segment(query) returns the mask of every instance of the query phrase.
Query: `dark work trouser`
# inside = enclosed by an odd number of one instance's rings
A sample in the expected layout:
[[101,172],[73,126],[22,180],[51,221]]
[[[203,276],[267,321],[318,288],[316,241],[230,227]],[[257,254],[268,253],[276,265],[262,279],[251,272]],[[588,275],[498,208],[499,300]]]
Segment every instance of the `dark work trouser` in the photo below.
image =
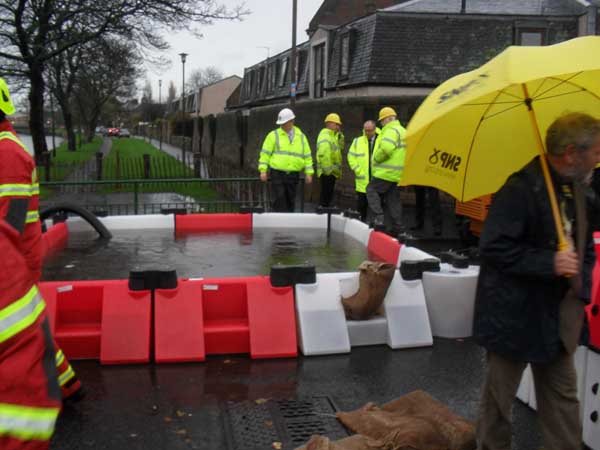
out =
[[400,195],[401,189],[396,183],[373,177],[367,187],[367,198],[369,208],[375,217],[384,217],[387,231],[394,236],[403,231],[404,227],[402,221],[402,205]]
[[[552,362],[545,364],[531,363],[534,380],[537,404],[537,419],[543,439],[544,450],[580,450],[582,446],[582,430],[577,393],[577,379],[573,356],[564,352]],[[484,385],[476,431],[479,450],[511,450],[511,415],[512,407],[522,375],[527,363],[509,360],[488,351],[486,380]]]
[[357,196],[357,203],[356,208],[360,215],[360,220],[364,222],[366,222],[367,218],[368,206],[367,196],[366,193],[358,192],[356,192]]
[[442,220],[441,207],[439,197],[439,191],[433,187],[415,186],[415,191],[416,221],[415,226],[423,229],[425,221],[425,214],[426,210],[430,212],[432,221],[433,228],[438,231],[442,226]]
[[276,212],[294,212],[297,186],[299,181],[299,172],[287,172],[271,169],[270,175],[271,179],[272,210]]
[[329,207],[332,203],[336,179],[335,175],[320,175],[320,206]]

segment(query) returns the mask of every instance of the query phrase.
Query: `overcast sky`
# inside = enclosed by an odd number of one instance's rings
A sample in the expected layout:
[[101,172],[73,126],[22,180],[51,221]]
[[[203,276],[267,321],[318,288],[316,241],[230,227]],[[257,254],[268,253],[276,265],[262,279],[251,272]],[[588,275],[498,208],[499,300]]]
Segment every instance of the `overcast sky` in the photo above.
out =
[[[171,67],[162,73],[149,69],[146,75],[153,87],[155,101],[158,100],[158,80],[162,78],[162,98],[164,102],[170,79],[174,82],[179,96],[181,91],[182,77],[182,66],[179,53],[184,52],[189,54],[186,60],[185,69],[186,79],[194,69],[214,66],[218,68],[227,76],[234,75],[243,76],[243,69],[266,58],[267,54],[274,55],[291,47],[292,13],[292,0],[245,0],[245,6],[252,12],[241,22],[218,22],[202,28],[203,38],[198,39],[188,33],[177,33],[167,39],[172,49],[165,54],[171,61]],[[317,11],[323,0],[298,0],[298,14],[297,43],[304,42],[307,38],[306,30],[311,19]],[[241,0],[220,0],[222,4],[229,6],[240,4]],[[140,88],[144,86],[142,81]]]

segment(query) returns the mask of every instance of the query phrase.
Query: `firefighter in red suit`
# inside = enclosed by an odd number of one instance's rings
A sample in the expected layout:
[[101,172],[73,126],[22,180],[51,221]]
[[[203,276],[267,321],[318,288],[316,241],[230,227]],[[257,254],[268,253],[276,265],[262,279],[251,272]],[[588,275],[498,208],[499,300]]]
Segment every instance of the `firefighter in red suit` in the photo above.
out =
[[[6,116],[15,112],[7,85],[4,80],[0,77],[0,219],[3,219],[20,234],[19,248],[31,273],[31,284],[37,284],[41,278],[42,256],[42,231],[39,216],[39,188],[35,162],[32,155],[26,147],[21,143]],[[59,347],[55,345],[55,360],[58,372],[58,379],[63,398],[67,398],[80,392],[81,385],[68,361]]]
[[61,395],[57,380],[54,347],[43,300],[38,292],[36,284],[31,282],[32,276],[20,249],[21,241],[17,231],[5,221],[0,219],[0,279],[0,450],[43,450],[49,448],[49,443],[61,405]]

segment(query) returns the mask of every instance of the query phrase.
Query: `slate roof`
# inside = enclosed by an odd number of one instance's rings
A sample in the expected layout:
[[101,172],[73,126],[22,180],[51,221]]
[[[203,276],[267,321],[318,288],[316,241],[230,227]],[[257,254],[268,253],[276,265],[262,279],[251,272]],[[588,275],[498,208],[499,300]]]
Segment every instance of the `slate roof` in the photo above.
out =
[[[519,15],[554,16],[565,16],[580,15],[585,13],[586,9],[584,5],[585,1],[571,0],[466,0],[466,13],[471,14],[479,14],[492,15],[496,14]],[[408,2],[386,8],[385,11],[390,11],[424,13],[455,13],[457,14],[461,12],[461,0],[413,0]]]
[[[327,91],[363,86],[381,86],[434,87],[456,74],[474,69],[515,43],[521,29],[543,29],[545,44],[558,43],[578,36],[578,17],[586,12],[585,1],[592,1],[598,4],[600,0],[466,0],[467,14],[460,14],[461,0],[410,0],[404,3],[384,9],[328,31],[329,37],[328,72],[325,87]],[[245,105],[268,103],[289,96],[289,81],[269,94],[263,92],[248,99],[242,96],[241,103]],[[298,47],[303,57],[297,95],[308,95],[308,54],[311,42],[305,42]],[[349,71],[348,76],[340,77],[341,47],[342,36],[350,34],[350,50]],[[289,50],[269,59],[269,61],[289,55]],[[255,69],[267,63],[264,61],[246,70]]]

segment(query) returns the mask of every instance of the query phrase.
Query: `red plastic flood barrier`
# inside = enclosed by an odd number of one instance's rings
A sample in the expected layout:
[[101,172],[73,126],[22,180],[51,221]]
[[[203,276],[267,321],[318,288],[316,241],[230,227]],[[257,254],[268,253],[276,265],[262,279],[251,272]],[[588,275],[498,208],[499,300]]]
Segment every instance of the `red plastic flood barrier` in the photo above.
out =
[[42,234],[42,261],[52,254],[63,249],[65,247],[68,240],[68,228],[65,223],[61,222],[50,227],[46,232]]
[[250,352],[252,358],[264,358],[293,357],[297,356],[297,335],[294,304],[294,294],[293,287],[276,288],[271,286],[267,276],[248,281],[247,287],[248,297],[248,314],[250,330]]
[[208,354],[250,353],[253,358],[267,358],[293,356],[297,356],[293,291],[291,287],[281,288],[271,288],[268,277],[208,279],[199,281],[181,281],[177,289],[171,291],[157,290],[155,296],[155,353],[157,362],[188,361],[202,360]]
[[175,215],[175,231],[177,235],[200,232],[211,232],[218,231],[222,232],[241,231],[252,231],[252,214],[192,214],[190,215]]
[[150,351],[151,302],[150,291],[129,292],[127,280],[104,280],[100,281],[48,282],[40,283],[40,290],[47,304],[50,323],[55,339],[69,359],[99,359],[104,363],[125,363],[148,362]]
[[592,274],[592,299],[591,304],[586,307],[587,316],[588,316],[590,336],[590,345],[600,350],[600,294],[599,290],[600,278],[600,232],[593,232],[594,241],[594,245],[596,256],[596,260]]
[[384,233],[376,231],[371,231],[367,248],[369,257],[369,259],[397,265],[399,257],[401,245],[397,240]]
[[155,294],[155,362],[170,362],[203,361],[206,355],[203,328],[204,324],[202,302],[202,290],[200,281],[180,281],[178,287],[172,290],[164,290],[156,289]]

